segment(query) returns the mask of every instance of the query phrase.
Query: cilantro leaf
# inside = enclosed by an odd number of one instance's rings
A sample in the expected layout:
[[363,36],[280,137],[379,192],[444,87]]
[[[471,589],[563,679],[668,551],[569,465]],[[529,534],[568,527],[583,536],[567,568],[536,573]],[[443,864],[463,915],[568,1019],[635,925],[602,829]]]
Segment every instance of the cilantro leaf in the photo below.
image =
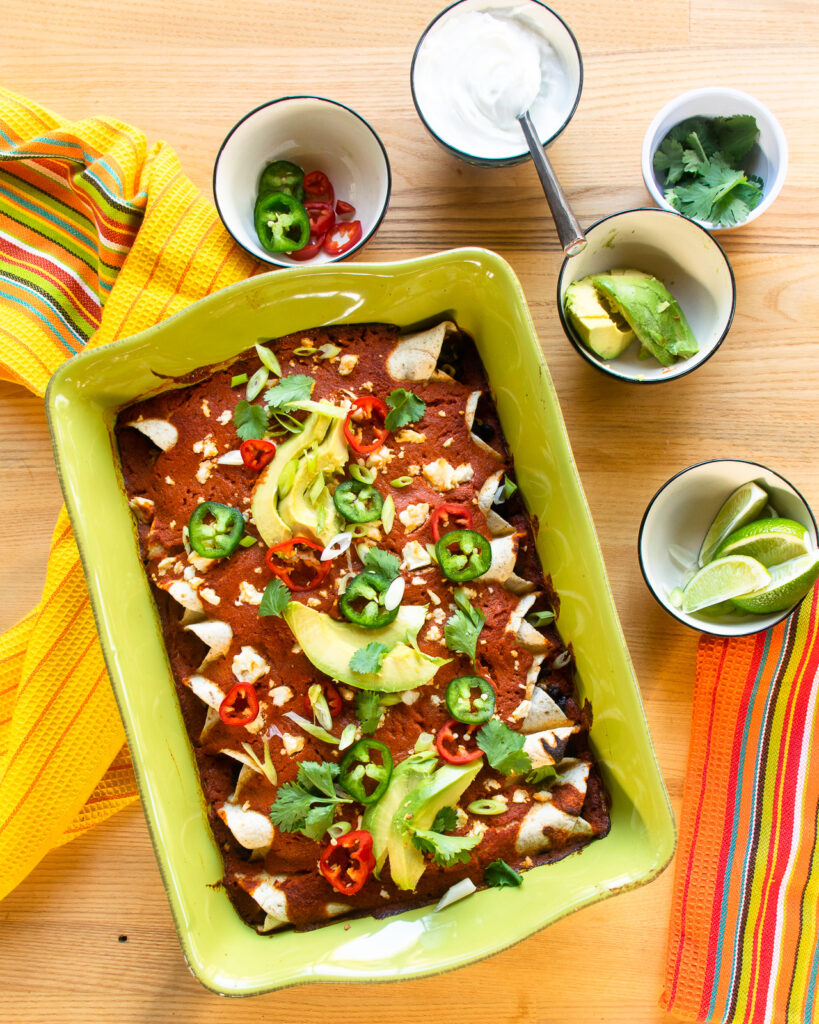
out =
[[308,400],[315,382],[314,378],[301,374],[293,374],[283,378],[273,387],[267,390],[265,394],[265,403],[269,409],[280,409],[294,402],[299,402]]
[[454,866],[455,864],[468,862],[471,858],[469,851],[478,845],[482,839],[482,835],[468,836],[448,836],[432,830],[416,829],[412,837],[413,845],[423,853],[429,854],[437,865],[446,868]]
[[505,775],[521,775],[532,771],[531,757],[523,751],[524,736],[497,719],[490,719],[478,732],[476,738],[477,745],[486,754],[490,766]]
[[241,400],[237,404],[234,411],[234,422],[238,436],[243,440],[256,439],[262,439],[268,426],[269,420],[267,412],[262,406],[252,404],[245,400]]
[[543,765],[526,774],[526,782],[533,784],[538,784],[548,778],[553,778],[557,776],[557,772],[554,765]]
[[463,590],[457,589],[454,594],[454,599],[457,606],[455,613],[447,620],[444,630],[445,641],[448,648],[453,652],[466,654],[474,661],[476,654],[476,648],[478,637],[485,623],[485,617],[482,612],[470,603]]
[[328,761],[323,763],[306,761],[299,764],[296,782],[287,783],[279,788],[276,799],[269,811],[271,822],[284,832],[300,832],[317,841],[321,839],[332,822],[337,804],[352,802],[350,798],[338,796],[333,783],[339,773],[339,766]]
[[484,880],[487,885],[494,887],[504,887],[508,886],[513,887],[520,886],[523,881],[522,876],[512,868],[501,858],[490,863],[484,870]]
[[306,788],[312,787],[328,797],[337,797],[334,785],[335,781],[340,773],[340,769],[338,765],[332,762],[325,762],[306,761],[299,763],[297,781]]
[[276,578],[268,583],[259,606],[259,616],[280,616],[290,601],[291,593],[289,589],[280,579]]
[[376,573],[389,583],[399,575],[400,567],[400,559],[394,553],[372,547],[366,552],[363,562],[365,568]]
[[321,840],[334,821],[336,802],[323,804],[315,804],[307,813],[304,824],[300,831],[309,838],[317,842]]
[[715,118],[713,124],[717,140],[718,149],[724,153],[730,162],[735,166],[748,154],[759,137],[759,128],[755,118],[751,114]]
[[453,831],[457,825],[457,813],[454,807],[447,806],[440,809],[431,826],[431,831],[442,833]]
[[655,153],[653,159],[654,170],[658,173],[665,173],[665,185],[672,185],[679,181],[685,170],[683,162],[683,147],[680,141],[666,137],[661,144],[659,149]]
[[380,670],[383,659],[388,649],[385,644],[378,642],[371,642],[365,646],[355,651],[349,662],[350,667],[353,672],[361,674],[376,673]]
[[387,397],[386,401],[391,411],[387,415],[385,419],[385,427],[389,430],[394,430],[400,427],[419,421],[424,415],[426,408],[426,404],[412,392],[399,388],[391,392]]
[[378,727],[381,714],[381,700],[379,692],[360,690],[355,693],[354,700],[356,712],[360,722],[362,733],[368,735],[374,733]]

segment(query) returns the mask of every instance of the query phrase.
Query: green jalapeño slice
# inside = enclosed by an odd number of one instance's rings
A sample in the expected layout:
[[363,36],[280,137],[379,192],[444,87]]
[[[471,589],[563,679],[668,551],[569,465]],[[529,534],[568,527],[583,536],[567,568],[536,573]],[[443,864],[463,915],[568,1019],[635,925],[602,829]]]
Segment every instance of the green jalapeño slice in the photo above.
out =
[[302,203],[304,199],[304,193],[303,184],[304,172],[298,165],[286,160],[277,160],[267,165],[262,173],[259,183],[258,194],[264,194],[272,192],[286,192]]
[[455,678],[448,685],[445,697],[447,707],[452,717],[460,722],[468,724],[478,724],[488,721],[492,716],[495,706],[495,692],[489,681],[481,677],[469,675]]
[[436,553],[441,570],[446,577],[457,582],[472,580],[487,572],[491,564],[491,548],[489,542],[480,534],[470,529],[461,529],[448,532],[439,539],[436,545]]
[[297,251],[306,245],[310,237],[310,227],[308,214],[300,202],[293,196],[288,193],[280,191],[259,194],[254,209],[254,223],[260,243],[269,252],[286,252]]
[[365,805],[372,804],[379,800],[388,787],[393,768],[393,758],[387,745],[373,739],[365,738],[355,743],[345,756],[340,765],[339,783],[344,790],[357,801]]
[[236,549],[243,535],[245,523],[242,514],[238,509],[215,502],[207,501],[197,506],[190,518],[188,528],[190,543],[198,555],[212,559],[227,557]]
[[354,479],[341,482],[333,493],[333,500],[337,509],[347,521],[355,523],[364,523],[376,520],[381,516],[383,505],[383,498],[377,489],[370,484]]
[[339,607],[343,615],[352,623],[368,628],[378,628],[390,624],[398,616],[399,606],[391,610],[384,608],[383,599],[392,582],[379,574],[371,571],[365,571],[355,576],[339,599]]

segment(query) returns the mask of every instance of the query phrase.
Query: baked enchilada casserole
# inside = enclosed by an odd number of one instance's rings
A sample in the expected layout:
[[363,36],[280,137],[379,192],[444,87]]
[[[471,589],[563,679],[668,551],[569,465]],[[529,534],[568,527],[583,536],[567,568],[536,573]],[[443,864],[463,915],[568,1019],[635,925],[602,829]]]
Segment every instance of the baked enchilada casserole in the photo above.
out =
[[483,885],[520,885],[526,868],[566,856],[609,830],[606,796],[588,744],[592,709],[577,698],[572,659],[553,625],[559,602],[544,574],[473,340],[446,321],[422,332],[402,335],[393,325],[370,324],[312,329],[254,346],[227,367],[214,368],[120,412],[116,429],[124,479],[215,838],[225,858],[224,884],[241,916],[258,931],[311,927],[342,914],[383,914],[466,894]]

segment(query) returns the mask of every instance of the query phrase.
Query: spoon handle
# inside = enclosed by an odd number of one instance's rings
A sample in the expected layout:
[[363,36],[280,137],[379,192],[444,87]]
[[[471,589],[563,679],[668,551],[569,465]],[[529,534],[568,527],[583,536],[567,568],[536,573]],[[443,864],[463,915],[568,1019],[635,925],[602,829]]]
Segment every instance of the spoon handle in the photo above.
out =
[[518,118],[553,217],[562,248],[566,256],[575,256],[587,246],[587,241],[557,178],[534,128],[529,112],[525,111]]

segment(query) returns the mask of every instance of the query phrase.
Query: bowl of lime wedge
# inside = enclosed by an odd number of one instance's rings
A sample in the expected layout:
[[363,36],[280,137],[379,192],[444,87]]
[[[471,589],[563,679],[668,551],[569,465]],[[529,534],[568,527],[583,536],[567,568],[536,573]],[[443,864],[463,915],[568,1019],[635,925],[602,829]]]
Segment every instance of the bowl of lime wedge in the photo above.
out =
[[679,472],[662,486],[649,503],[640,526],[638,545],[640,567],[648,588],[659,604],[679,621],[700,632],[723,636],[742,636],[765,630],[791,613],[819,579],[819,538],[816,522],[806,500],[792,484],[776,472],[755,462],[730,459],[699,463]]

